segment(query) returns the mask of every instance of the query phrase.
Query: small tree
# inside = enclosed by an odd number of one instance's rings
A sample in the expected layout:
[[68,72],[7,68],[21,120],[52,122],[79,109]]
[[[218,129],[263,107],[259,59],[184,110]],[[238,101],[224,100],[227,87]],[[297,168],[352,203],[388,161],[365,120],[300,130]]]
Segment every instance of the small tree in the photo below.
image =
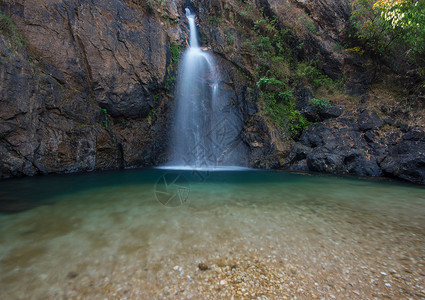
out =
[[425,77],[425,0],[353,0],[353,12],[351,18],[351,22],[355,30],[354,36],[356,39],[356,44],[346,51],[354,51],[362,54],[366,53],[373,58],[378,58],[387,56],[396,52],[401,55],[419,69],[418,74]]
[[391,26],[381,16],[379,11],[375,7],[375,0],[353,0],[353,11],[350,19],[355,31],[353,35],[357,40],[357,46],[347,50],[358,52],[361,54],[366,53],[375,58],[384,56],[390,52],[394,41],[397,39],[398,35],[395,31],[391,32]]
[[425,58],[423,54],[425,54],[425,1],[421,0],[378,0],[373,7],[380,15],[380,16],[385,22],[390,34],[396,35],[398,40],[403,44],[408,47],[411,52],[415,55],[415,59],[420,60],[421,65],[425,63]]

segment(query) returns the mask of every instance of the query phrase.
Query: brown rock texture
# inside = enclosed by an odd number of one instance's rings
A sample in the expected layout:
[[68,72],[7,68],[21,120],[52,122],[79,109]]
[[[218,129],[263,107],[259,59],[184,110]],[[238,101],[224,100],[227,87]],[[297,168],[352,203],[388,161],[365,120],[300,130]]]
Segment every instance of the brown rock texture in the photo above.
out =
[[166,73],[168,44],[165,31],[158,23],[153,14],[143,13],[137,9],[131,9],[123,1],[46,1],[42,3],[38,1],[23,1],[23,15],[13,15],[13,19],[31,46],[62,72],[66,81],[76,88],[84,87],[86,93],[95,98],[102,108],[106,108],[111,116],[142,117],[148,114],[153,105],[152,91],[156,90],[164,80]]
[[112,137],[101,125],[98,121],[100,114],[100,109],[88,99],[87,95],[69,87],[65,87],[50,75],[45,73],[29,54],[23,51],[17,51],[8,39],[0,36],[0,48],[1,64],[0,75],[2,79],[0,83],[0,153],[1,157],[0,166],[0,177],[7,177],[23,175],[33,175],[37,173],[88,171],[96,169],[111,168],[119,166]]
[[[157,13],[145,5],[123,1],[46,1],[10,1],[0,5],[1,10],[10,17],[16,26],[13,30],[20,34],[25,42],[24,46],[16,44],[15,37],[2,31],[0,37],[1,74],[0,91],[0,145],[1,161],[0,178],[41,173],[88,171],[99,169],[152,165],[155,159],[165,150],[166,128],[165,114],[159,112],[168,110],[165,82],[171,71],[168,36],[166,30],[173,30],[160,23]],[[173,33],[178,36],[180,31],[174,28]],[[170,12],[176,14],[175,6]]]

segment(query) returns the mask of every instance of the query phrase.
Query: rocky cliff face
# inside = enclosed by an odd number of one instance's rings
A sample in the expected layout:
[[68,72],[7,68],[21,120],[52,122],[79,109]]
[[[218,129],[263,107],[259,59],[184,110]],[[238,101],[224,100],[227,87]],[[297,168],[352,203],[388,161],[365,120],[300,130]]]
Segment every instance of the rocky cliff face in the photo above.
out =
[[[328,106],[321,107],[310,102],[321,92],[304,84],[304,82],[295,82],[296,107],[312,125],[300,136],[290,139],[279,131],[276,125],[261,113],[263,103],[254,97],[257,108],[255,112],[246,117],[245,126],[241,133],[245,142],[250,148],[249,165],[253,167],[266,168],[281,168],[294,170],[313,171],[335,174],[348,174],[362,176],[386,176],[399,178],[418,183],[425,183],[424,148],[424,123],[420,115],[425,113],[424,97],[419,94],[398,94],[398,99],[371,86],[377,71],[371,70],[366,58],[346,52],[342,45],[347,39],[348,24],[352,8],[349,1],[289,1],[259,0],[254,2],[246,1],[195,1],[199,10],[200,23],[204,35],[214,51],[232,62],[235,67],[251,79],[247,85],[256,90],[252,82],[261,66],[261,48],[270,36],[258,34],[258,29],[266,18],[293,32],[286,41],[291,47],[296,59],[302,61],[314,61],[319,69],[332,79],[345,78],[345,93],[351,97],[328,95],[331,100]],[[283,63],[277,67],[269,63],[270,71],[262,72],[271,76],[278,75],[286,67]],[[266,31],[273,32],[273,27],[270,21]],[[281,60],[276,60],[275,64],[279,65]],[[275,59],[272,54],[268,59]],[[254,43],[254,47],[246,46]],[[378,76],[386,76],[383,72]]]
[[[0,178],[56,172],[72,172],[155,165],[166,161],[169,129],[172,125],[173,91],[177,68],[178,52],[187,45],[187,29],[184,7],[189,5],[197,14],[203,44],[211,49],[219,63],[222,91],[229,99],[229,108],[237,115],[244,149],[248,149],[247,164],[252,167],[279,168],[372,176],[389,175],[425,184],[424,139],[419,118],[410,112],[397,111],[397,103],[373,108],[371,93],[364,93],[372,78],[361,58],[345,53],[341,46],[351,9],[349,1],[310,1],[284,0],[229,1],[223,0],[166,1],[114,0],[90,1],[17,0],[1,2],[0,8],[16,25],[15,30],[2,23],[0,36]],[[307,118],[317,122],[294,140],[282,134],[275,124],[262,115],[255,79],[260,58],[247,48],[255,22],[264,16],[276,19],[279,27],[290,29],[292,33],[287,40],[298,60],[318,61],[318,68],[334,80],[345,76],[347,93],[367,95],[347,102],[334,101],[331,109],[318,109],[309,103],[316,91],[297,82],[297,107]],[[423,111],[423,101],[410,95],[406,100],[410,107],[413,102],[417,111]],[[15,32],[21,35],[25,43],[17,42]],[[410,122],[402,121],[408,116],[413,118]]]
[[0,37],[1,64],[0,103],[1,107],[0,124],[1,177],[56,172],[70,172],[150,165],[154,163],[166,142],[166,114],[161,114],[162,110],[167,111],[167,99],[165,85],[170,60],[168,36],[154,13],[145,7],[120,1],[15,1],[10,5],[2,4],[2,10],[9,15],[26,42],[25,46],[16,46],[12,36],[4,34]]
[[[121,1],[117,0],[95,1],[8,1],[0,6],[1,10],[10,17],[25,44],[17,46],[7,27],[1,33],[1,94],[0,136],[1,169],[0,178],[41,173],[87,171],[113,168],[151,166],[165,161],[168,156],[167,147],[172,118],[173,92],[179,54],[174,52],[185,48],[187,40],[187,28],[183,1]],[[248,108],[244,103],[245,83],[233,84],[234,78],[242,77],[226,59],[218,58],[221,67],[222,91],[235,105],[239,122],[237,126],[241,128]]]
[[119,166],[119,158],[113,138],[100,124],[101,113],[98,107],[91,102],[86,94],[70,88],[65,88],[49,71],[54,72],[58,70],[46,68],[44,72],[26,51],[18,51],[10,40],[1,36],[0,41],[1,69],[0,100],[0,152],[1,158],[0,173],[1,177],[8,177],[22,175],[33,175],[39,172],[45,173],[58,171],[69,172],[92,170],[96,168],[110,168]]

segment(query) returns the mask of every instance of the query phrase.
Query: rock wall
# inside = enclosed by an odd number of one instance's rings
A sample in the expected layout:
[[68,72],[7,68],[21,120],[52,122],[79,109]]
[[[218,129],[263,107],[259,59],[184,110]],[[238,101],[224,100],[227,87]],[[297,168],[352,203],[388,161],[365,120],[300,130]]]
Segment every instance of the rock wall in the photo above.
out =
[[144,13],[137,9],[132,9],[122,2],[110,0],[100,1],[43,1],[30,1],[23,1],[23,7],[17,9],[22,13],[13,14],[13,19],[31,46],[60,71],[67,83],[76,88],[81,89],[96,100],[113,117],[139,118],[147,116],[153,105],[153,95],[160,87],[166,77],[168,41],[164,30],[152,14]]
[[[173,97],[178,57],[172,57],[171,48],[176,46],[181,51],[186,47],[188,31],[183,1],[140,1],[136,0],[74,1],[18,1],[0,2],[0,9],[13,20],[17,32],[25,41],[25,45],[14,45],[14,37],[0,30],[1,58],[0,73],[3,79],[0,85],[0,154],[0,178],[56,172],[73,172],[158,165],[166,161],[168,154],[169,129],[172,124]],[[228,60],[218,56],[221,78],[221,93],[228,98],[229,104],[226,109],[233,110],[237,116],[235,127],[242,128],[248,110],[245,99],[246,81]],[[238,147],[243,153],[247,146],[238,142]]]
[[37,173],[86,171],[95,169],[112,168],[118,167],[119,160],[113,138],[103,129],[98,121],[100,117],[100,111],[88,98],[86,94],[70,89],[64,89],[62,84],[51,75],[44,72],[34,63],[29,54],[22,51],[16,51],[10,41],[0,36],[0,56],[1,62],[0,75],[2,79],[0,83],[0,153],[1,157],[0,166],[0,177],[8,177],[22,175],[33,175]]
[[[275,168],[361,176],[387,176],[418,183],[425,183],[424,147],[423,143],[425,124],[420,115],[425,113],[425,102],[423,96],[417,94],[401,95],[395,100],[387,95],[376,95],[370,88],[377,71],[370,70],[367,58],[345,52],[342,45],[346,40],[349,20],[352,9],[349,1],[337,1],[289,0],[281,1],[267,0],[245,1],[204,1],[200,0],[195,2],[199,10],[200,25],[204,36],[214,51],[228,60],[249,79],[247,83],[252,92],[247,94],[244,101],[255,103],[250,114],[245,116],[245,124],[241,134],[244,141],[249,147],[248,163],[250,167],[263,168]],[[254,81],[259,53],[247,50],[245,46],[246,40],[258,39],[258,36],[251,33],[256,21],[263,19],[261,12],[270,19],[276,19],[281,28],[289,28],[295,35],[290,42],[298,60],[317,61],[319,69],[331,78],[335,79],[346,78],[345,92],[353,96],[345,101],[333,103],[328,107],[318,107],[310,103],[315,96],[315,91],[311,88],[300,85],[295,89],[296,101],[296,108],[313,124],[299,137],[292,139],[282,134],[261,112],[256,96],[258,96]],[[379,76],[387,75],[382,72]]]
[[16,1],[1,5],[2,11],[9,15],[26,42],[23,46],[15,45],[12,37],[3,33],[0,37],[2,62],[0,69],[2,80],[0,84],[0,147],[1,159],[0,178],[41,173],[88,171],[92,170],[153,165],[166,144],[166,114],[168,97],[164,88],[170,62],[168,35],[154,13],[140,6],[122,1],[47,1]]
[[299,141],[293,147],[291,153],[292,160],[286,165],[292,170],[304,170],[343,175],[370,176],[374,177],[383,176],[397,178],[421,184],[425,184],[425,131],[418,126],[410,127],[405,124],[395,124],[393,119],[381,119],[374,110],[360,109],[354,113],[350,111],[344,112],[342,116],[312,125],[304,132]]
[[[347,54],[341,47],[351,9],[349,1],[275,0],[230,1],[226,0],[161,1],[157,0],[70,0],[17,0],[0,2],[1,12],[10,17],[25,41],[23,45],[15,41],[16,37],[0,29],[0,178],[56,172],[73,172],[158,165],[167,160],[169,132],[172,125],[173,95],[177,66],[176,49],[184,49],[189,39],[184,7],[189,6],[197,13],[201,39],[204,46],[208,47],[218,62],[222,92],[230,100],[227,109],[237,116],[240,139],[238,146],[245,156],[247,166],[262,168],[277,168],[370,176],[390,176],[425,184],[425,170],[423,122],[411,112],[397,111],[397,102],[383,108],[373,106],[366,98],[372,77],[363,58]],[[314,124],[294,140],[282,135],[273,123],[263,117],[254,78],[258,59],[244,47],[255,20],[261,19],[261,11],[271,18],[277,18],[280,28],[289,28],[294,34],[288,42],[299,60],[318,61],[320,70],[333,79],[347,78],[346,93],[365,96],[357,98],[358,105],[333,104],[331,108],[318,109],[309,103],[316,91],[301,85],[296,89],[297,107]],[[422,97],[412,95],[406,98],[409,106],[414,101],[416,111],[424,111]],[[407,116],[412,118],[410,122],[403,121]]]

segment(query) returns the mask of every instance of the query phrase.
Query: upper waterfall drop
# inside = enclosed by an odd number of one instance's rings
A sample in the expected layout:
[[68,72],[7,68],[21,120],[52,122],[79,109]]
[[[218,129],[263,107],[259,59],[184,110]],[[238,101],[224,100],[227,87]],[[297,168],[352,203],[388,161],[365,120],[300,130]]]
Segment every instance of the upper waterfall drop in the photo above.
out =
[[172,132],[170,151],[171,155],[168,167],[176,169],[213,169],[231,165],[239,165],[235,154],[237,147],[237,142],[242,126],[226,108],[231,100],[225,94],[221,94],[219,80],[218,65],[209,53],[201,49],[197,36],[196,16],[186,7],[186,16],[188,20],[190,32],[189,46],[183,54],[179,67],[177,83],[174,125]]
[[188,8],[185,9],[186,13],[186,17],[188,18],[190,33],[190,47],[193,48],[199,48],[199,44],[198,42],[196,28],[195,17],[194,13],[193,15]]

